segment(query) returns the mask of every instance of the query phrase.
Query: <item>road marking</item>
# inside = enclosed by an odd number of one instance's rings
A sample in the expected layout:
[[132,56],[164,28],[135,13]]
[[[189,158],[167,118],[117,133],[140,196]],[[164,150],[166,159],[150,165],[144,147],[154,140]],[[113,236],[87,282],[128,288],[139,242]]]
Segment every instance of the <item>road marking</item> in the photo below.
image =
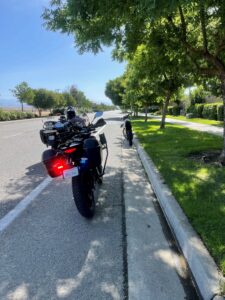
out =
[[47,187],[52,180],[52,178],[48,177],[46,179],[42,181],[42,183],[38,185],[35,189],[22,200],[21,200],[19,204],[16,205],[14,209],[13,209],[3,217],[0,221],[0,233],[4,231],[18,216],[22,213],[35,198]]
[[[1,219],[0,220],[0,233],[4,231],[23,211],[28,207],[43,190],[51,183],[53,179],[51,177],[47,177],[32,191],[22,200],[9,212]],[[99,131],[94,134],[94,136],[96,136],[104,129],[106,125],[104,125]]]

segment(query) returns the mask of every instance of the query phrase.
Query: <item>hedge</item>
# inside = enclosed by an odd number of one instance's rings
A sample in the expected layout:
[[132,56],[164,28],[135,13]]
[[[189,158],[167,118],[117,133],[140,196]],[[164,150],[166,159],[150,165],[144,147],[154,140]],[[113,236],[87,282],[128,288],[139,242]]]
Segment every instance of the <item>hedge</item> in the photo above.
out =
[[173,106],[172,111],[173,115],[177,116],[180,115],[180,107],[176,106]]
[[173,106],[168,106],[167,111],[167,112],[169,115],[173,115]]
[[217,120],[217,105],[215,104],[205,104],[203,110],[202,114],[203,118],[213,120]]
[[212,103],[208,104],[199,104],[191,105],[187,110],[187,114],[191,113],[193,116],[193,117],[209,119],[214,120],[224,121],[223,120],[224,113],[223,108],[223,104],[221,103]]
[[11,111],[13,112],[3,111],[1,108],[0,110],[0,121],[8,121],[12,120],[25,119],[34,118],[35,116],[35,114],[30,112],[25,112]]
[[171,115],[177,116],[180,115],[180,108],[177,106],[168,106],[167,111],[168,114]]
[[202,118],[203,116],[203,114],[204,104],[197,104],[195,105],[196,109],[196,114],[198,118]]
[[217,107],[217,117],[218,121],[223,121],[224,119],[224,109],[223,104],[218,105],[220,104],[218,104]]

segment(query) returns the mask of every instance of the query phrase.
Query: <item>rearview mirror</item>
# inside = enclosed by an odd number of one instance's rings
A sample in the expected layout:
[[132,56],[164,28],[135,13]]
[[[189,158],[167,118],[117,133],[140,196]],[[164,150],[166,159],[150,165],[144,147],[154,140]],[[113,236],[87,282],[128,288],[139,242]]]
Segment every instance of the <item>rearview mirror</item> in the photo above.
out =
[[103,126],[106,124],[105,120],[102,118],[101,118],[94,124],[95,128]]

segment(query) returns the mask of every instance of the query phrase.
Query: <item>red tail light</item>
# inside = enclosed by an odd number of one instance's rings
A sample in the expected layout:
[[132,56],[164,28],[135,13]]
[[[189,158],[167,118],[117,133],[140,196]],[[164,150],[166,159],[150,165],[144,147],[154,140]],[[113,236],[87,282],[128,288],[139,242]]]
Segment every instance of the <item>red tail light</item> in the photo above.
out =
[[72,153],[78,149],[76,148],[70,148],[66,150],[65,149],[64,153],[68,154]]
[[57,177],[63,175],[63,171],[68,169],[72,167],[71,166],[64,157],[53,157],[55,158],[51,160],[46,163],[45,164],[49,175],[54,178],[55,177]]
[[57,160],[56,158],[56,160],[53,164],[52,167],[55,172],[59,172],[59,173],[66,169],[67,168],[67,164],[65,160],[61,159]]

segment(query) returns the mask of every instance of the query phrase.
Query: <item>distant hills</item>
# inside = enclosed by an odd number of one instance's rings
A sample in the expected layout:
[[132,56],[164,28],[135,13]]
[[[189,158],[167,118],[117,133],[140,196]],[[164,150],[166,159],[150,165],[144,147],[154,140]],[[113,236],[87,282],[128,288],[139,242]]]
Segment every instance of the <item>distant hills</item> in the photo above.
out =
[[[0,97],[0,108],[13,108],[17,109],[22,107],[21,106],[20,102],[16,99],[1,99]],[[29,105],[25,104],[24,103],[24,107],[30,107]]]

